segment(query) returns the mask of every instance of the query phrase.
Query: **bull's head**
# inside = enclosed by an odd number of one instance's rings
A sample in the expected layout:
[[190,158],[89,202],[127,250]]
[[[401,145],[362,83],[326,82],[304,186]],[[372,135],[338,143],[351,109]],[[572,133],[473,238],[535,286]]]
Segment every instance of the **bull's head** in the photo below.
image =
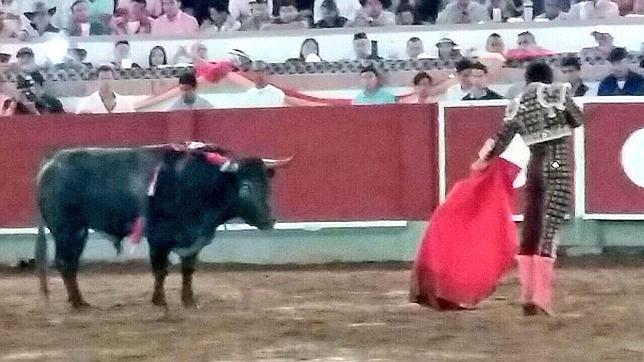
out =
[[291,161],[293,157],[289,157],[291,158],[278,160],[272,159],[248,158],[233,162],[222,170],[225,172],[230,172],[235,173],[236,177],[237,195],[236,205],[238,215],[250,225],[255,226],[261,230],[267,230],[272,229],[275,223],[271,207],[271,187],[270,182],[277,168],[285,166]]

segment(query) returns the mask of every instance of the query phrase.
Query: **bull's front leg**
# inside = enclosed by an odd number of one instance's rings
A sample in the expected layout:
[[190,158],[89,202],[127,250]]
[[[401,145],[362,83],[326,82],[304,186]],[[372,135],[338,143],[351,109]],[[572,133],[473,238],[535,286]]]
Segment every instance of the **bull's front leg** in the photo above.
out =
[[194,299],[194,294],[192,286],[192,280],[196,262],[198,256],[194,255],[193,256],[181,257],[182,267],[182,275],[183,279],[182,286],[181,299],[183,304],[185,308],[196,308],[198,307]]
[[170,249],[166,247],[155,246],[154,242],[150,242],[150,258],[153,274],[155,278],[154,289],[152,300],[152,303],[157,306],[167,307],[167,303],[165,298],[164,283],[166,277],[168,273],[167,269],[168,265],[168,257]]

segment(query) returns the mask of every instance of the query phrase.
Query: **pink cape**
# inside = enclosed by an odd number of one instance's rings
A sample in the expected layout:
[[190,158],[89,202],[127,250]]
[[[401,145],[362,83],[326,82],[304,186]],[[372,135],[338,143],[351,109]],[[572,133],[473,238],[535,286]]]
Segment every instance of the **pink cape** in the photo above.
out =
[[495,158],[483,172],[475,172],[469,177],[456,183],[447,196],[446,201],[436,209],[420,245],[413,268],[410,298],[412,302],[428,305],[436,309],[445,309],[460,306],[473,306],[492,294],[499,280],[513,267],[518,245],[518,237],[516,227],[512,220],[513,200],[513,181],[520,171],[518,166],[501,158]]

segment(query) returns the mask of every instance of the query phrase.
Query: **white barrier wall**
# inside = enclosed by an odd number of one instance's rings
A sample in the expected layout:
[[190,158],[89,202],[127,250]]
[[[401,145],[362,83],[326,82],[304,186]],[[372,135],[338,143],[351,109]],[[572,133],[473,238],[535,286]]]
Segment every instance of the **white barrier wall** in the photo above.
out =
[[[170,59],[181,45],[189,45],[198,40],[208,45],[210,59],[228,58],[227,51],[233,48],[241,49],[256,59],[271,62],[281,62],[299,55],[300,44],[305,38],[312,37],[319,41],[322,58],[330,61],[353,58],[352,41],[354,32],[365,31],[371,39],[379,41],[379,54],[386,58],[404,58],[405,43],[412,36],[420,37],[425,44],[426,51],[430,53],[436,50],[434,45],[440,38],[448,36],[458,43],[461,49],[483,49],[488,35],[493,32],[499,33],[504,39],[508,48],[514,47],[516,43],[516,34],[529,29],[534,33],[539,44],[548,49],[563,52],[576,52],[585,47],[595,45],[591,31],[602,25],[611,32],[617,45],[624,46],[633,51],[639,51],[644,40],[644,18],[622,18],[601,22],[589,22],[513,23],[499,24],[495,23],[467,25],[439,26],[425,26],[359,29],[321,29],[302,31],[276,31],[221,33],[212,39],[199,34],[194,37],[168,40],[150,36],[136,36],[129,39],[132,45],[132,59],[142,66],[147,66],[149,50],[156,45],[164,45]],[[126,38],[102,36],[89,38],[71,38],[75,45],[88,50],[88,61],[98,64],[111,60],[114,40]],[[14,40],[3,40],[0,51],[13,54],[21,47],[27,45],[33,48],[39,62],[45,61],[46,54],[61,54],[62,44],[33,43],[22,44]]]

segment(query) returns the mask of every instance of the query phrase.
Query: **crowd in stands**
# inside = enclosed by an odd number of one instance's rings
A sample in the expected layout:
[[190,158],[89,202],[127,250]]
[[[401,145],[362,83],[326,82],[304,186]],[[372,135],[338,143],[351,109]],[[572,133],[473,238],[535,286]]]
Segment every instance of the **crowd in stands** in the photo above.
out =
[[[593,0],[571,3],[567,0],[518,1],[510,0],[454,0],[436,6],[437,1],[413,0],[305,0],[57,0],[46,1],[15,0],[0,0],[0,36],[18,38],[26,42],[53,34],[65,34],[72,37],[99,35],[124,35],[114,45],[112,60],[109,64],[92,64],[86,61],[88,53],[85,49],[74,47],[68,49],[63,61],[55,64],[36,64],[34,51],[29,47],[19,48],[12,63],[12,54],[0,54],[0,70],[18,73],[17,95],[2,100],[1,115],[55,113],[64,111],[61,102],[46,92],[42,69],[94,71],[99,81],[98,89],[81,103],[75,113],[133,112],[140,108],[112,90],[115,71],[131,68],[158,68],[183,65],[199,66],[210,62],[206,45],[198,42],[182,47],[174,54],[169,54],[162,45],[152,46],[146,60],[132,61],[127,35],[147,33],[165,35],[254,30],[386,26],[390,25],[449,24],[495,21],[535,20],[550,21],[605,18],[644,14],[644,0]],[[429,73],[421,71],[413,79],[413,93],[397,97],[387,90],[380,70],[367,61],[383,60],[376,46],[362,29],[356,29],[353,38],[354,59],[365,62],[360,71],[361,89],[353,104],[414,103],[430,103],[442,100],[464,100],[468,101],[513,98],[521,92],[524,84],[516,84],[506,92],[496,91],[490,86],[502,65],[513,60],[524,62],[556,54],[541,46],[532,32],[524,31],[517,34],[514,46],[508,46],[498,33],[489,34],[482,51],[461,50],[455,41],[447,37],[441,39],[429,50],[420,38],[412,37],[405,43],[406,58],[410,60],[437,59],[455,65],[455,79],[435,81]],[[582,49],[577,56],[566,56],[559,64],[563,80],[571,83],[576,96],[644,95],[644,78],[633,69],[630,56],[635,52],[615,45],[611,34],[601,27],[590,33],[598,45]],[[290,104],[317,104],[291,98],[270,83],[268,72],[255,71],[252,79],[237,77],[234,82],[246,89],[246,106],[268,106]],[[199,109],[212,107],[211,103],[197,95],[199,77],[187,72],[178,79],[179,99],[175,100],[170,109]],[[595,93],[581,79],[581,64],[588,59],[605,61],[611,65],[611,72],[601,81]],[[288,62],[324,62],[324,51],[313,37],[302,41],[298,56],[284,60]],[[238,63],[247,65],[252,62],[243,51],[236,49],[231,54]]]
[[318,0],[69,0],[0,0],[0,37],[15,37],[25,40],[61,33],[71,36],[146,34],[168,35],[175,34],[213,33],[235,31],[286,29],[351,27],[378,27],[398,25],[445,24],[459,24],[489,22],[536,21],[557,21],[616,18],[622,16],[644,16],[644,0],[534,0]]

